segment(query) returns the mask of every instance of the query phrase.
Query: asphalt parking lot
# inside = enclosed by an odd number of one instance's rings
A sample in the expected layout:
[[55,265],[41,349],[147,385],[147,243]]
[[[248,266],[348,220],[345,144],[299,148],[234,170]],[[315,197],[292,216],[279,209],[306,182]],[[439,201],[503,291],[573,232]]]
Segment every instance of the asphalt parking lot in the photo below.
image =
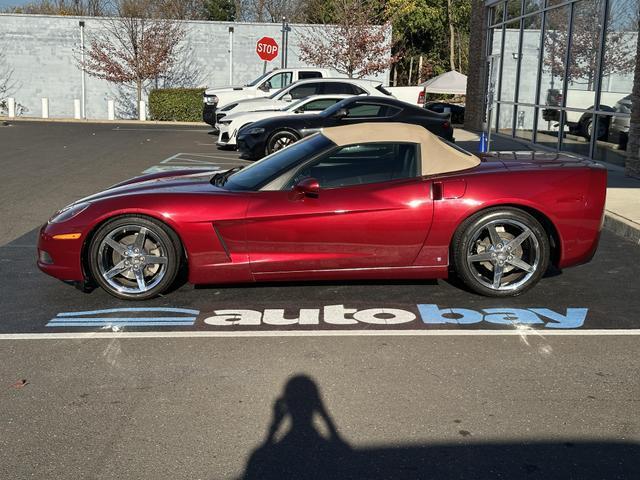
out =
[[[236,153],[216,150],[214,137],[206,128],[194,127],[45,123],[33,122],[0,127],[0,295],[2,299],[0,314],[0,478],[206,478],[528,478],[640,478],[640,298],[637,283],[640,273],[640,248],[605,231],[597,255],[590,264],[550,274],[532,291],[515,299],[492,300],[470,294],[453,281],[262,284],[247,286],[184,286],[168,295],[145,303],[119,301],[98,290],[86,295],[39,272],[35,264],[36,231],[56,209],[93,192],[143,172],[189,167],[228,168],[242,163]],[[225,314],[257,311],[258,324],[227,323]],[[345,322],[330,321],[339,312]]]

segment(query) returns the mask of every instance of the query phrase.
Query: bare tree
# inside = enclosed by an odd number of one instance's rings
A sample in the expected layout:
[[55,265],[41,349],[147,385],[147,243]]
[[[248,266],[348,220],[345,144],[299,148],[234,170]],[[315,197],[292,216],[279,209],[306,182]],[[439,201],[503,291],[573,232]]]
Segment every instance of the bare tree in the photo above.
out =
[[388,35],[391,26],[387,23],[380,25],[371,25],[371,11],[364,2],[356,0],[339,0],[334,2],[335,16],[337,22],[336,26],[324,25],[312,29],[307,33],[301,33],[298,46],[301,59],[309,64],[321,67],[331,68],[352,78],[358,78],[382,72],[388,68],[399,59],[399,55],[390,55],[391,44]]
[[96,16],[101,16],[106,13],[108,0],[37,0],[19,7],[15,7],[9,10],[17,13],[38,14],[61,15]]
[[98,33],[91,39],[84,67],[88,74],[117,84],[132,85],[136,89],[138,104],[141,99],[144,88],[152,81],[170,70],[175,61],[178,46],[185,34],[182,24],[171,20],[149,17],[149,12],[153,12],[152,3],[148,0],[120,0],[116,7],[118,16],[105,20],[104,30]]

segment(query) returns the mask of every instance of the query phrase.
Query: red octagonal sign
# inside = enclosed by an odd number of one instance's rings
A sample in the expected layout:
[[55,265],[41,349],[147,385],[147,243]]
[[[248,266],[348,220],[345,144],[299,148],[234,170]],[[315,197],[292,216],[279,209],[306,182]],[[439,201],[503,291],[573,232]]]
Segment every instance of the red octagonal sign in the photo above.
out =
[[273,38],[269,37],[264,37],[257,41],[256,52],[261,59],[265,61],[271,61],[277,57],[279,49],[277,42]]

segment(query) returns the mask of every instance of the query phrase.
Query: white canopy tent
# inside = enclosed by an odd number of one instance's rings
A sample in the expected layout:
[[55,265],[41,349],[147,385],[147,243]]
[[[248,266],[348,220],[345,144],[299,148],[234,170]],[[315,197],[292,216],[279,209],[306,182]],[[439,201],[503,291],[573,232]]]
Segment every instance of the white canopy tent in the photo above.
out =
[[421,84],[425,89],[425,93],[464,95],[466,95],[467,80],[467,76],[455,71],[450,71],[428,80]]

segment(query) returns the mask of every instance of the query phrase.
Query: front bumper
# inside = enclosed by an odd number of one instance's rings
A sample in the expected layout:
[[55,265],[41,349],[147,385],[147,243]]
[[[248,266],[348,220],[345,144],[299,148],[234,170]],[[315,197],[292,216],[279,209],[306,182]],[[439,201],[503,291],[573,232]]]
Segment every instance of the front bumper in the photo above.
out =
[[262,135],[258,135],[238,134],[236,142],[240,153],[241,153],[241,158],[253,160],[256,160],[263,157],[265,153],[265,140]]
[[216,121],[216,105],[212,105],[204,103],[203,106],[203,121],[213,127],[215,127]]
[[237,135],[237,129],[231,130],[229,125],[221,124],[219,126],[219,134],[218,139],[215,143],[220,147],[235,148],[237,147],[237,143],[236,139]]
[[37,247],[38,251],[37,265],[40,270],[47,274],[69,283],[85,282],[85,276],[82,268],[81,255],[84,242],[84,234],[77,239],[73,240],[58,240],[52,237],[58,234],[69,233],[65,230],[56,224],[45,224],[40,230]]

